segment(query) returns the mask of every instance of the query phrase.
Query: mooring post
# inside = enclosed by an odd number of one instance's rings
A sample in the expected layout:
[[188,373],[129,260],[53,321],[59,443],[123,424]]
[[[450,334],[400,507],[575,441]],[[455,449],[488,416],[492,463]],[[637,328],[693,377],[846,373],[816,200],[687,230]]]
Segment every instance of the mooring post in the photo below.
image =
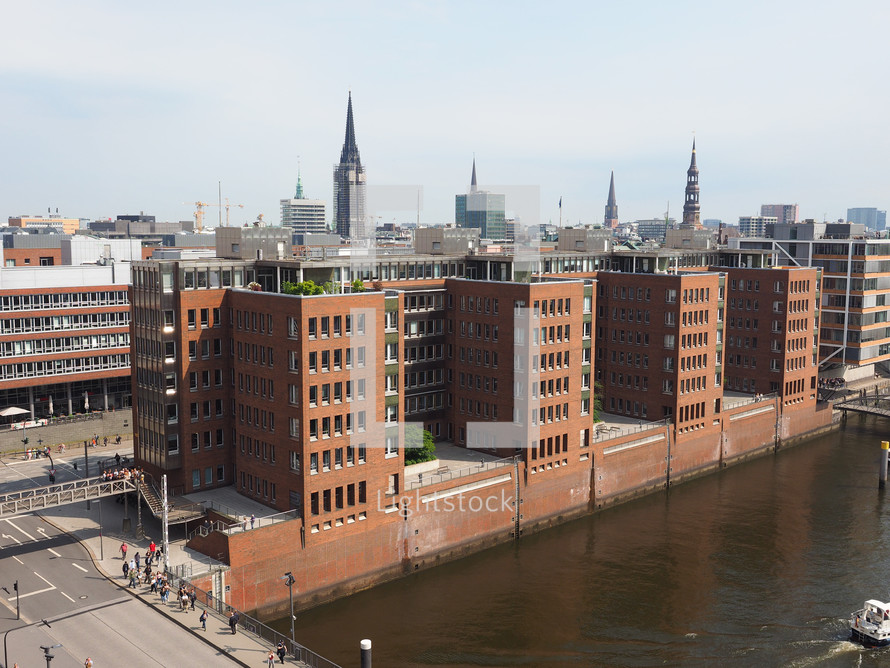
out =
[[372,643],[370,639],[364,639],[360,642],[361,656],[361,662],[360,664],[361,668],[372,668]]
[[880,470],[879,485],[879,489],[883,489],[886,484],[888,472],[888,454],[890,454],[890,441],[882,441],[881,444]]

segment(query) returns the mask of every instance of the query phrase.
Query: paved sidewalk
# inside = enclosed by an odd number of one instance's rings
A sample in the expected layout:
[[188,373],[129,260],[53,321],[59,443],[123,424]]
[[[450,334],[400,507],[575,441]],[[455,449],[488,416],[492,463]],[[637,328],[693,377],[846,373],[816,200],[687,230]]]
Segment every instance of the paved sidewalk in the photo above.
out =
[[[127,510],[134,532],[118,530],[124,525],[124,506],[113,499],[105,499],[101,504],[102,538],[99,529],[100,502],[92,501],[90,510],[86,509],[86,503],[77,503],[41,512],[41,516],[58,528],[72,535],[86,547],[99,571],[122,589],[192,633],[199,639],[226,654],[239,664],[250,667],[265,665],[271,646],[257,637],[240,629],[232,635],[226,619],[208,607],[209,618],[206,631],[202,631],[199,617],[204,607],[199,602],[194,610],[181,611],[175,599],[176,587],[171,593],[171,601],[163,605],[158,594],[151,593],[148,585],[139,585],[136,589],[128,588],[122,570],[123,563],[119,549],[122,541],[128,544],[128,556],[132,558],[137,548],[141,555],[145,553],[152,538],[160,547],[161,533],[157,520],[143,508],[142,518],[148,535],[142,539],[136,537],[136,510],[132,506]],[[171,541],[169,554],[171,568],[189,563],[194,574],[206,573],[210,568],[225,566],[185,547],[185,538]],[[289,655],[286,659],[287,665],[306,666]],[[157,567],[153,564],[153,571],[157,572]]]

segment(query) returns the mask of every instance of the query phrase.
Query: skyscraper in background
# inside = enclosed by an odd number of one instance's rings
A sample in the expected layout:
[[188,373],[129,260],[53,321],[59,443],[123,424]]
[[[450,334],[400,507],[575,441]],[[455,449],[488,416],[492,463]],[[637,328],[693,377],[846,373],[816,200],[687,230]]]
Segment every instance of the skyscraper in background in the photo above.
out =
[[476,175],[476,167],[474,158],[470,189],[467,194],[455,195],[455,222],[458,227],[465,228],[476,228],[480,230],[480,237],[485,239],[500,240],[506,240],[505,199],[505,195],[478,190]]
[[299,233],[326,233],[325,208],[325,201],[305,198],[300,175],[298,179],[294,198],[280,200],[281,218],[281,226],[290,228]]
[[778,224],[793,224],[799,222],[799,208],[798,204],[767,204],[761,206],[760,216],[765,217],[776,217]]
[[333,207],[333,219],[336,232],[345,239],[365,238],[365,222],[366,180],[355,138],[353,112],[350,91],[348,101],[347,118],[345,136],[339,163],[335,165],[333,175],[334,186]]
[[847,208],[847,221],[862,224],[872,230],[882,230],[886,229],[886,210],[879,210],[873,207],[863,207],[859,208]]

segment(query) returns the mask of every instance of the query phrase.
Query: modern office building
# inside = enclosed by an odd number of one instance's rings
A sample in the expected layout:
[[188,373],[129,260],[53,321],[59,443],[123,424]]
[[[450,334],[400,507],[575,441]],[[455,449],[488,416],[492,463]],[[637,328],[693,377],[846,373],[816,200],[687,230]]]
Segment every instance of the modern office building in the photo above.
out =
[[476,174],[475,158],[473,164],[470,187],[467,194],[455,195],[455,224],[461,228],[475,228],[479,230],[481,238],[501,241],[506,239],[505,196],[478,189]]
[[301,178],[299,174],[294,198],[280,200],[281,216],[281,226],[289,228],[296,233],[325,233],[327,229],[326,220],[326,206],[324,200],[309,199],[304,196]]
[[819,358],[823,375],[837,376],[852,380],[873,375],[875,364],[885,364],[890,358],[890,327],[887,323],[887,307],[890,302],[890,285],[886,284],[884,274],[890,270],[890,240],[865,238],[865,228],[862,224],[824,223],[805,222],[795,225],[775,226],[774,238],[748,238],[730,239],[730,249],[776,253],[778,263],[785,266],[816,267],[822,270]]
[[54,229],[64,234],[74,234],[80,227],[80,220],[75,218],[64,218],[57,215],[39,216],[16,216],[7,218],[9,227],[42,227]]
[[633,223],[637,226],[637,234],[644,240],[650,240],[660,243],[664,242],[667,230],[676,224],[676,219],[656,218],[654,219],[648,219],[638,220]]
[[351,97],[351,91],[349,95],[345,136],[339,163],[334,166],[333,179],[333,201],[334,205],[333,218],[335,231],[343,238],[347,240],[365,239],[368,233],[366,226],[366,177],[356,142]]
[[22,407],[29,411],[34,419],[99,410],[126,408],[130,405],[130,344],[128,286],[130,276],[129,267],[94,266],[49,266],[0,269],[0,405]]
[[879,231],[886,229],[886,210],[879,210],[873,207],[866,207],[862,208],[847,208],[847,222],[862,224],[870,230]]
[[776,217],[778,224],[794,224],[799,222],[799,208],[798,204],[768,204],[761,206],[760,215],[766,217]]
[[739,232],[741,237],[771,237],[773,234],[773,229],[778,221],[776,217],[766,216],[739,216]]

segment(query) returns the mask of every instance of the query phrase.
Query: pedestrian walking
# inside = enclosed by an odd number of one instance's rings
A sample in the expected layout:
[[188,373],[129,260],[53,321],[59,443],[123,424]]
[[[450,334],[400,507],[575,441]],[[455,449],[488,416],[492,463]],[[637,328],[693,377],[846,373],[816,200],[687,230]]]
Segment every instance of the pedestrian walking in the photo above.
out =
[[136,588],[137,586],[138,571],[136,569],[132,569],[128,572],[129,582],[129,588]]
[[256,520],[255,516],[256,515],[252,514],[250,520],[251,529],[254,529],[255,520]]
[[140,562],[141,558],[139,553],[138,550],[135,554],[134,560],[135,562],[135,566],[137,570],[141,568],[141,566]]
[[126,560],[127,552],[128,547],[126,543],[122,543],[120,547],[120,551],[122,556],[122,559]]
[[206,625],[208,617],[208,614],[206,609],[204,610],[203,610],[201,616],[200,614],[199,621],[201,622],[203,630],[206,632]]
[[[87,657],[84,663],[84,668],[93,668],[93,662],[91,658]],[[49,659],[46,660],[49,661]]]
[[268,655],[267,662],[267,664],[268,668],[274,668],[274,654],[271,650]]
[[236,634],[236,629],[237,623],[240,618],[240,614],[236,611],[234,611],[229,618],[229,623],[232,634]]
[[121,458],[120,454],[118,453],[116,453],[114,459],[115,457],[116,464],[118,467],[120,466]]
[[282,664],[285,662],[284,660],[287,652],[286,647],[283,641],[279,641],[276,648],[277,653]]
[[122,569],[124,578],[127,578],[129,569],[129,563],[125,561],[122,566]]
[[151,540],[149,546],[149,553],[150,551],[152,557],[154,557],[156,550],[157,546],[153,540]]
[[108,444],[108,438],[106,435],[104,438],[103,446],[107,446]]
[[195,604],[197,596],[195,589],[192,587],[188,593],[188,598],[190,602],[190,609],[195,611]]

